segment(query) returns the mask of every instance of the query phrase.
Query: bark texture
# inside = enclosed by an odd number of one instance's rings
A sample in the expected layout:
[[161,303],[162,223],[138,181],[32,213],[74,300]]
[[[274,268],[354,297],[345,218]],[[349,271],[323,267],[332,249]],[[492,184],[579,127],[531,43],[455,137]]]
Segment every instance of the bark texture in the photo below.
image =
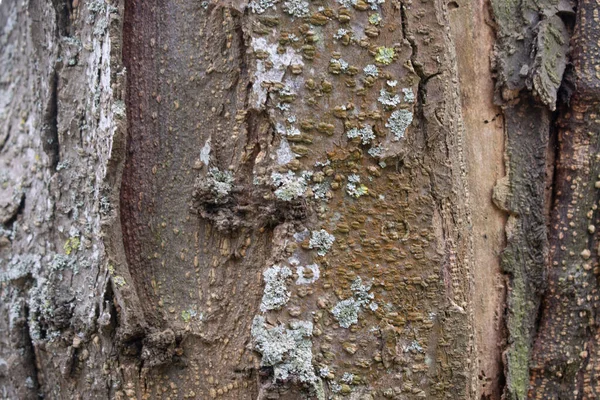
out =
[[119,153],[126,121],[122,87],[124,72],[121,66],[120,40],[123,5],[119,3],[87,2],[5,1],[0,5],[2,24],[1,47],[0,124],[2,128],[1,147],[1,231],[0,246],[1,261],[0,389],[2,398],[111,398],[120,389],[124,374],[119,368],[120,360],[125,356],[124,343],[116,339],[117,309],[127,305],[122,301],[114,301],[125,291],[112,292],[106,246],[122,246],[112,227],[119,222],[118,211]]
[[[458,234],[468,219],[465,200],[458,197],[465,187],[461,141],[462,132],[453,51],[449,35],[446,9],[442,2],[410,5],[398,2],[350,5],[289,2],[250,9],[245,4],[132,2],[126,13],[124,58],[128,69],[128,145],[120,202],[128,269],[141,302],[146,329],[157,334],[174,332],[186,363],[194,368],[147,368],[172,361],[167,357],[143,359],[147,392],[155,396],[174,387],[190,387],[200,397],[255,398],[287,397],[298,391],[321,397],[341,395],[444,398],[449,390],[464,398],[473,394],[472,373],[465,354],[473,352],[468,285],[469,239]],[[283,350],[290,339],[294,346],[308,346],[307,353]],[[408,129],[391,117],[404,118]]]
[[4,0],[0,5],[0,294],[0,398],[27,398],[372,399],[457,399],[594,398],[598,395],[597,270],[596,220],[598,176],[598,3],[590,0],[517,2],[330,0],[235,1],[161,0]]
[[536,332],[541,297],[544,289],[548,248],[547,227],[547,206],[552,177],[552,152],[550,148],[558,92],[567,63],[569,32],[561,16],[573,14],[572,4],[565,2],[530,2],[526,0],[517,2],[491,1],[496,25],[497,41],[493,57],[493,65],[496,71],[496,102],[503,106],[507,168],[507,176],[498,181],[493,193],[495,204],[508,213],[506,228],[507,245],[501,256],[502,266],[508,277],[508,288],[506,324],[508,335],[505,353],[506,395],[508,399],[525,399],[527,393],[532,345]]
[[584,399],[597,398],[600,394],[600,359],[598,353],[599,337],[597,316],[599,304],[598,285],[599,266],[598,261],[599,244],[596,231],[598,202],[598,189],[600,185],[599,143],[600,79],[599,66],[600,34],[598,30],[600,3],[585,0],[578,3],[576,24],[572,44],[572,57],[573,69],[569,77],[570,84],[575,88],[569,103],[562,108],[558,121],[558,146],[555,183],[550,226],[550,251],[548,263],[548,288],[543,298],[540,325],[534,348],[529,394],[529,398]]
[[595,235],[598,168],[597,150],[598,74],[598,2],[582,1],[576,3],[559,1],[506,3],[492,1],[498,34],[496,57],[498,102],[503,105],[507,138],[508,177],[497,185],[494,193],[497,204],[510,213],[507,228],[508,247],[503,254],[503,266],[510,277],[507,310],[508,346],[506,351],[507,397],[518,399],[531,398],[581,399],[596,398],[598,394],[597,323],[597,246]]

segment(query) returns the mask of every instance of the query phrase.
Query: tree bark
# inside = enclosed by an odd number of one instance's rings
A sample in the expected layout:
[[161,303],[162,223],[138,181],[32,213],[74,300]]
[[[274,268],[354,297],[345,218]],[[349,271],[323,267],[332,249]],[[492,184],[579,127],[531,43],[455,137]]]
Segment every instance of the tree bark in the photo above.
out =
[[598,4],[585,0],[577,4],[559,3],[376,0],[303,1],[25,0],[0,2],[0,165],[0,396],[4,398],[65,398],[380,399],[457,399],[594,398],[597,393],[596,256],[595,227],[597,74]]

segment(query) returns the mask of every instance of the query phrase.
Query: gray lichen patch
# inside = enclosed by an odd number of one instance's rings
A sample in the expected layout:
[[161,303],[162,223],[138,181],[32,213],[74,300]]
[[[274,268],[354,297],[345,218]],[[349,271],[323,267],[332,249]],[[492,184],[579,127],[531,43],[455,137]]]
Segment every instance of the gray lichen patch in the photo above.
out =
[[371,141],[375,139],[375,135],[371,126],[366,124],[363,128],[353,128],[347,131],[346,136],[351,139],[357,138],[361,138],[361,142],[364,146],[372,142]]
[[374,298],[374,294],[370,293],[371,285],[363,285],[361,277],[357,277],[353,282],[351,286],[353,297],[341,301],[336,304],[331,311],[334,317],[343,328],[348,328],[352,325],[358,323],[358,317],[359,313],[363,307],[368,306],[372,310],[377,310],[377,304],[372,301]]
[[402,91],[404,95],[404,101],[408,103],[414,103],[416,99],[415,95],[412,89],[410,88],[403,88]]
[[308,15],[310,11],[308,2],[301,0],[288,0],[284,2],[283,7],[284,11],[291,16],[297,18],[302,18]]
[[229,202],[229,196],[233,188],[234,179],[230,171],[222,171],[214,167],[209,170],[207,175],[203,178],[199,178],[196,182],[196,192],[206,203],[213,204],[223,204]]
[[373,157],[376,158],[377,158],[381,157],[384,151],[383,147],[381,145],[377,145],[372,147],[368,150],[368,154]]
[[311,238],[309,242],[309,248],[317,250],[317,255],[323,256],[327,253],[335,241],[335,237],[331,234],[329,234],[326,230],[322,229],[318,231],[313,231],[311,234]]
[[262,312],[279,309],[286,304],[290,297],[290,293],[286,284],[286,279],[292,275],[292,271],[286,266],[282,267],[278,265],[273,265],[273,266],[264,271],[263,275],[265,282],[265,287],[260,308]]
[[262,14],[268,10],[272,8],[275,8],[277,1],[275,0],[252,0],[248,5],[248,6],[252,11],[254,13],[258,14]]
[[0,283],[20,280],[30,274],[37,273],[41,267],[41,256],[26,254],[24,255],[15,255],[5,264],[6,266],[4,270],[0,271]]
[[379,72],[378,67],[372,64],[370,64],[365,67],[364,66],[363,72],[364,72],[366,76],[377,77],[379,76]]
[[352,325],[358,323],[358,314],[361,308],[361,304],[353,298],[349,298],[338,302],[332,310],[332,312],[335,318],[339,323],[342,328],[348,328]]
[[64,293],[57,293],[57,287],[59,284],[51,277],[50,279],[40,278],[37,279],[34,286],[30,289],[30,293],[28,305],[29,309],[29,333],[34,341],[46,339],[51,341],[60,338],[62,329],[66,328],[69,324],[75,308],[74,296],[71,290]]
[[379,102],[387,108],[394,108],[399,104],[401,103],[401,99],[399,95],[395,94],[393,94],[384,89],[380,89],[380,95],[378,99]]
[[406,129],[409,127],[413,120],[413,113],[410,111],[405,109],[401,109],[393,112],[385,125],[390,131],[394,136],[394,141],[398,141],[405,136]]
[[286,174],[276,173],[272,173],[271,178],[273,186],[276,188],[275,195],[278,199],[285,201],[291,201],[303,196],[307,188],[307,182],[303,176],[296,176],[292,171],[288,171]]
[[313,333],[313,323],[309,321],[296,320],[289,322],[289,329],[283,325],[267,328],[265,324],[265,318],[261,316],[256,316],[253,321],[251,332],[255,349],[262,354],[261,365],[273,367],[275,381],[286,381],[295,377],[301,382],[309,385],[318,393],[321,379],[316,376],[312,363],[313,359],[311,338]]

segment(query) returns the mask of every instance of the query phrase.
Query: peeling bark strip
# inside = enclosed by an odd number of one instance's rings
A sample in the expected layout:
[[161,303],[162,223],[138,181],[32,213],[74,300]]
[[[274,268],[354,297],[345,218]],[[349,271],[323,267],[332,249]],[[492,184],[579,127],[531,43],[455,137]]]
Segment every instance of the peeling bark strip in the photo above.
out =
[[[497,56],[498,78],[498,92],[505,104],[509,174],[507,181],[498,186],[495,195],[499,205],[514,215],[507,225],[508,246],[503,255],[504,267],[511,277],[508,307],[507,396],[514,399],[535,398],[581,399],[596,398],[600,393],[600,368],[597,343],[600,337],[595,317],[598,305],[596,213],[600,173],[598,121],[600,84],[598,65],[600,6],[598,1],[578,1],[571,55],[573,69],[562,89],[575,91],[567,104],[559,104],[559,116],[554,128],[549,110],[553,110],[564,71],[569,31],[567,24],[573,20],[573,12],[566,2],[537,2],[535,6],[524,1],[520,3],[493,2],[499,29]],[[549,218],[541,213],[545,209],[543,191],[544,156],[550,130],[558,132],[558,149],[556,160],[552,209]],[[545,260],[547,245],[546,219],[549,226],[549,258]],[[549,111],[535,105],[536,101],[548,105]],[[533,97],[521,91],[526,87],[532,90]],[[541,301],[541,316],[538,323],[536,314]],[[548,275],[547,288],[543,281],[546,271]]]
[[544,297],[539,332],[535,342],[531,371],[529,398],[536,399],[556,398],[561,399],[590,399],[600,397],[600,334],[597,318],[599,308],[598,277],[600,270],[598,262],[599,242],[597,233],[600,178],[600,75],[599,68],[600,34],[598,30],[600,5],[597,1],[582,0],[578,4],[576,24],[572,45],[573,83],[576,90],[568,106],[562,110],[558,123],[559,132],[558,141],[559,150],[556,163],[555,196],[551,214],[548,288]]
[[507,306],[508,315],[506,323],[509,330],[508,346],[505,356],[508,398],[525,399],[532,339],[535,333],[540,297],[543,291],[544,269],[547,249],[546,220],[544,212],[546,160],[550,119],[546,108],[525,103],[532,100],[524,95],[519,109],[504,109],[507,146],[506,150],[510,157],[507,167],[508,175],[507,179],[500,181],[494,190],[494,201],[502,209],[509,213],[507,224],[507,248],[503,251],[501,260],[503,269],[510,276]]
[[510,215],[506,224],[507,245],[502,255],[502,267],[509,277],[506,324],[508,331],[508,341],[505,352],[506,394],[507,399],[526,399],[529,382],[529,369],[541,298],[545,285],[546,260],[548,251],[546,203],[547,167],[548,146],[553,120],[552,110],[556,108],[557,95],[566,66],[569,37],[567,27],[561,18],[574,13],[567,2],[543,1],[534,3],[527,0],[512,2],[491,0],[497,28],[497,42],[493,59],[496,72],[497,103],[503,106],[506,137],[507,176],[498,182],[493,194],[495,204]]
[[369,398],[405,396],[409,398],[470,398],[474,395],[469,284],[470,240],[461,233],[469,223],[465,192],[462,132],[454,58],[444,2],[413,3],[342,0],[338,2],[253,1],[248,4],[189,1],[176,2],[130,0],[126,6],[124,59],[128,69],[128,150],[121,190],[121,214],[128,269],[147,324],[142,351],[143,393],[152,397],[185,395],[202,398],[299,398],[302,394],[320,398],[352,393]]

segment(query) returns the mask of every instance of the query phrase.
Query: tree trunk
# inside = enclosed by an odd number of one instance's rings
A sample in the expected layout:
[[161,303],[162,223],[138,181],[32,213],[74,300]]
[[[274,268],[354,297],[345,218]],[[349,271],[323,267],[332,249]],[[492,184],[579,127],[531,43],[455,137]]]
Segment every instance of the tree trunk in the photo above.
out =
[[339,0],[164,1],[160,0],[3,0],[0,4],[0,224],[0,398],[196,399],[381,399],[456,399],[595,398],[600,390],[597,303],[596,181],[598,175],[598,2],[463,1]]

